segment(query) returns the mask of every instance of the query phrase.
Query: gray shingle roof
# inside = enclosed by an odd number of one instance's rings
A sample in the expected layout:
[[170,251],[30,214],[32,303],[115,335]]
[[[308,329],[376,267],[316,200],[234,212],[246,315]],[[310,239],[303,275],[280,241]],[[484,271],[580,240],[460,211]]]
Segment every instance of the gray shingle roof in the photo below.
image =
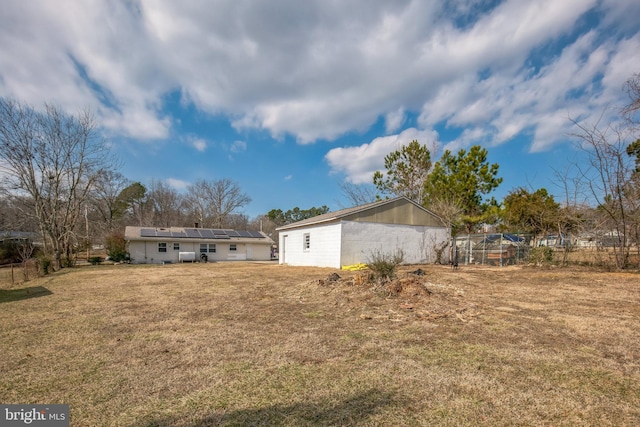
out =
[[348,208],[316,216],[303,220],[276,228],[276,230],[284,230],[292,228],[296,228],[302,226],[332,221],[342,218],[349,215],[395,202],[403,199],[413,204],[422,209],[424,208],[407,198],[402,196],[394,198],[382,200],[363,205]]

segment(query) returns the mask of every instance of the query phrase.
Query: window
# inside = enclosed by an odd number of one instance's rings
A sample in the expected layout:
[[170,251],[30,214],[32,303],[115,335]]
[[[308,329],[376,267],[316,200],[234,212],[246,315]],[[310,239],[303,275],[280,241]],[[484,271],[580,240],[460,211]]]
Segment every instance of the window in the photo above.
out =
[[309,251],[310,249],[310,233],[305,233],[303,236],[303,247],[304,251]]
[[158,243],[158,252],[167,252],[167,243]]
[[200,253],[205,253],[209,252],[210,253],[215,253],[216,251],[216,244],[200,244]]
[[180,243],[173,243],[173,250],[175,251],[179,251],[180,249]]
[[236,251],[237,249],[236,244],[230,244],[229,250],[232,251]]

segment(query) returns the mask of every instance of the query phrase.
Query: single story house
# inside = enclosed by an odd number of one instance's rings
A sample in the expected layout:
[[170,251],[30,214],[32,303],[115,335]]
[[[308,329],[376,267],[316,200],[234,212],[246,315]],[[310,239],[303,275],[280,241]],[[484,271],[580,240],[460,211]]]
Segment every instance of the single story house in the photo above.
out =
[[180,227],[159,228],[127,226],[125,230],[125,238],[132,263],[140,264],[149,263],[172,263],[189,261],[264,260],[271,260],[271,248],[273,244],[273,240],[260,231],[239,231],[227,229],[184,228]]
[[298,266],[339,267],[367,262],[373,253],[392,254],[401,249],[404,254],[404,262],[408,264],[436,262],[435,246],[440,247],[450,240],[450,231],[436,215],[418,204],[405,197],[398,197],[328,213],[279,227],[279,263]]

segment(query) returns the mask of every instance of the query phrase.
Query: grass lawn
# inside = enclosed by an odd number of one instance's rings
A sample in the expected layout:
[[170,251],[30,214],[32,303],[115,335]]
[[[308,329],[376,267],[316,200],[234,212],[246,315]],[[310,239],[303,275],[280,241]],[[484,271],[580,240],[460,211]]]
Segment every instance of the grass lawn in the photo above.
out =
[[[498,268],[422,266],[425,276],[410,274],[417,266],[403,268],[393,288],[353,283],[354,272],[241,262],[198,264],[93,266],[66,270],[16,286],[0,288],[0,403],[69,403],[72,426],[344,425],[557,426],[561,425],[640,426],[640,274],[571,269]],[[339,280],[329,278],[336,271]]]

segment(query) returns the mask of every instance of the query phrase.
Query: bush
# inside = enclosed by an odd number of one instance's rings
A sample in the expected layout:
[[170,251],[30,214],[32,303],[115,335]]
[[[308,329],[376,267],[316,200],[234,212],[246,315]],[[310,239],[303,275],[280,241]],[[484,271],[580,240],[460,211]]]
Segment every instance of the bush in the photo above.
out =
[[128,255],[126,249],[126,242],[124,237],[124,233],[116,231],[109,234],[106,238],[105,246],[110,259],[116,262],[120,262],[124,261],[128,259]]
[[48,274],[51,268],[52,262],[50,258],[43,256],[38,259],[39,261],[39,266],[40,274],[44,275]]
[[88,262],[92,265],[97,265],[102,263],[103,262],[103,258],[99,256],[93,256],[88,259]]
[[531,249],[529,256],[529,261],[534,264],[540,266],[544,265],[551,264],[553,260],[553,249],[550,247],[546,247],[542,246],[544,247],[539,247]]
[[62,267],[71,268],[75,266],[76,262],[76,258],[72,256],[63,256],[60,261]]
[[404,262],[404,252],[400,249],[396,249],[395,253],[384,253],[380,250],[374,250],[367,259],[367,266],[374,274],[377,280],[381,281],[389,280],[395,277],[396,267]]

